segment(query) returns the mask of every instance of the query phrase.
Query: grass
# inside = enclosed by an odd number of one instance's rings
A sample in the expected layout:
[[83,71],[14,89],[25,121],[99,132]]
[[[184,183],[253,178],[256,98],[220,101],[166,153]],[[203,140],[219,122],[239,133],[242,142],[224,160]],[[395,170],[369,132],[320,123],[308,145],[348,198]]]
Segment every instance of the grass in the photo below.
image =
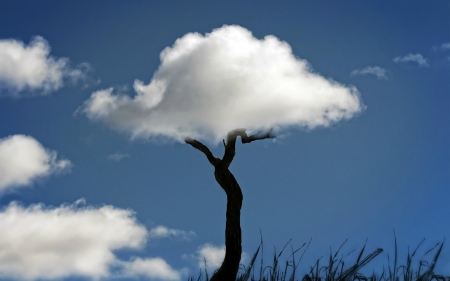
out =
[[[330,252],[327,264],[322,266],[320,262],[321,258],[316,261],[314,265],[310,267],[309,273],[303,276],[299,276],[299,265],[302,258],[311,242],[305,243],[298,249],[294,249],[289,240],[279,253],[275,251],[271,265],[264,265],[263,254],[261,254],[259,271],[255,267],[255,263],[260,251],[263,252],[263,239],[246,267],[242,264],[236,281],[355,281],[353,280],[363,281],[450,281],[450,276],[445,277],[434,272],[435,266],[438,260],[445,241],[438,243],[432,248],[427,251],[424,256],[434,251],[434,257],[429,261],[422,259],[417,262],[413,262],[416,252],[425,240],[421,241],[412,253],[408,252],[405,265],[398,265],[397,241],[394,232],[394,258],[391,266],[391,261],[389,255],[387,268],[383,267],[383,271],[379,274],[372,273],[370,276],[364,276],[359,271],[371,261],[384,251],[380,247],[364,257],[365,244],[359,253],[356,262],[350,266],[346,265],[343,254],[340,258],[337,257],[342,247],[347,241],[342,244],[334,255]],[[200,271],[198,278],[190,277],[187,281],[209,281],[209,273]],[[280,262],[280,258],[288,245],[291,245],[291,253],[285,262]],[[296,260],[296,254],[301,256]],[[255,278],[255,270],[258,275]],[[352,253],[352,250],[346,257]]]

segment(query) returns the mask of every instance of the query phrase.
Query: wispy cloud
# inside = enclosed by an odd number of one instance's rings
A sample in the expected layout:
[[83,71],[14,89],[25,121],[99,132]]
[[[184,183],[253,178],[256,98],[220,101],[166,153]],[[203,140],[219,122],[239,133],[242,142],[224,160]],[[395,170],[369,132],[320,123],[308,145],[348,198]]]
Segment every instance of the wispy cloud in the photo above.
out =
[[432,47],[432,50],[437,51],[441,51],[439,50],[445,51],[450,50],[450,42],[446,42],[448,43],[444,43],[440,45],[436,45]]
[[378,66],[369,66],[362,69],[357,69],[352,71],[351,74],[353,76],[370,75],[374,75],[379,79],[383,79],[387,80],[388,78],[386,74],[386,70]]
[[393,59],[394,62],[399,63],[413,62],[418,64],[421,67],[428,67],[429,65],[428,60],[425,58],[420,54],[413,54],[411,53],[407,55],[402,57],[400,57],[400,56]]
[[450,41],[449,43],[445,43],[441,45],[441,49],[446,50],[450,50]]
[[57,152],[44,148],[37,140],[32,137],[23,135],[12,135],[0,140],[0,192],[14,188],[30,185],[36,180],[51,175],[70,171],[72,164],[69,160],[63,159],[58,159]]
[[126,154],[117,152],[112,154],[111,154],[107,156],[107,159],[112,161],[119,162],[123,159],[125,158],[129,158],[132,157],[128,154]]
[[1,94],[19,97],[24,95],[23,90],[29,90],[34,91],[33,95],[46,95],[61,88],[64,84],[64,80],[67,79],[73,82],[86,79],[86,73],[91,70],[89,64],[83,63],[75,68],[70,67],[70,62],[68,58],[57,58],[50,55],[50,45],[43,37],[35,36],[28,45],[20,41],[12,39],[4,39],[0,40],[0,89],[5,89]]
[[196,236],[195,232],[191,231],[186,231],[177,229],[173,229],[163,226],[159,226],[152,228],[149,232],[149,238],[166,238],[170,237],[177,238],[184,240],[190,240],[195,236]]

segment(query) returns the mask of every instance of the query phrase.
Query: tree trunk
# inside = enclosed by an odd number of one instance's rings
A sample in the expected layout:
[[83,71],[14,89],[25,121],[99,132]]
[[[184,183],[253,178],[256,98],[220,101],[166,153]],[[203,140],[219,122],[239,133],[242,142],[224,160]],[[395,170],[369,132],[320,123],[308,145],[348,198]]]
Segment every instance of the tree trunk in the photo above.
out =
[[242,207],[243,196],[239,185],[231,172],[227,168],[222,165],[215,166],[215,177],[217,181],[226,193],[227,197],[226,225],[225,234],[225,244],[226,252],[224,260],[218,271],[212,276],[211,281],[232,281],[236,280],[237,273],[239,269],[239,265],[242,251],[241,238],[240,215],[241,205]]
[[238,129],[228,133],[227,138],[227,144],[224,140],[225,150],[224,155],[221,159],[214,157],[208,148],[199,141],[188,138],[184,141],[204,153],[209,161],[215,168],[214,173],[216,180],[225,192],[227,196],[226,227],[225,230],[225,258],[220,268],[211,277],[210,281],[235,281],[238,271],[242,252],[240,218],[240,212],[242,205],[243,197],[241,189],[234,176],[228,169],[235,155],[235,147],[236,139],[239,135],[243,143],[249,143],[256,140],[269,138],[273,138],[270,130],[264,134],[258,134],[247,136],[244,129]]

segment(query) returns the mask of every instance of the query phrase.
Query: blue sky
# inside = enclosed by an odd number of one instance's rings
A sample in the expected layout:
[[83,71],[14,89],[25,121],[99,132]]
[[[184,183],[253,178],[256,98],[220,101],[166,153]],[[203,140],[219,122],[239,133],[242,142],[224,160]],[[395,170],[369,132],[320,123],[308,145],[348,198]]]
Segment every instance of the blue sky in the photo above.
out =
[[[278,3],[273,2],[137,1],[25,1],[0,3],[0,227],[3,233],[0,240],[0,278],[11,280],[46,278],[81,280],[96,278],[127,280],[174,280],[197,274],[201,255],[209,255],[212,268],[224,242],[226,196],[214,179],[213,170],[203,154],[180,141],[184,134],[191,134],[207,143],[217,158],[223,154],[223,146],[219,141],[225,129],[243,120],[255,128],[270,126],[260,123],[266,120],[277,128],[277,139],[237,145],[237,153],[231,168],[244,193],[242,213],[243,250],[249,255],[258,247],[260,229],[263,235],[266,261],[290,239],[295,248],[313,239],[302,261],[301,277],[320,256],[327,257],[331,246],[333,252],[348,238],[343,254],[362,247],[367,239],[367,253],[381,247],[386,251],[366,266],[368,272],[380,270],[393,255],[394,228],[397,236],[401,263],[405,262],[408,247],[413,248],[425,237],[419,256],[445,238],[446,242],[436,269],[437,273],[450,275],[449,106],[450,19],[448,1],[375,1],[346,1],[335,2],[302,1]],[[214,47],[204,47],[186,61],[162,64],[160,54],[167,46],[176,54],[175,41],[189,33],[199,32],[197,40],[207,44],[212,31],[223,29],[235,24],[232,34],[247,37],[249,50],[271,35],[278,44],[270,50],[292,50],[287,56],[255,55],[243,80],[228,79],[227,62]],[[226,97],[225,102],[233,102],[232,89],[248,98],[244,108],[257,112],[235,121],[214,106],[208,113],[194,110],[182,118],[190,125],[196,117],[210,121],[206,126],[180,128],[168,118],[186,107],[208,98]],[[138,110],[136,95],[153,98],[151,82],[159,80],[189,88],[178,92],[188,97],[183,103],[171,103],[156,122]],[[336,120],[321,119],[323,112],[314,111],[302,119],[284,119],[279,113],[287,108],[283,102],[273,119],[265,119],[267,108],[263,103],[266,91],[293,106],[292,112],[307,112],[311,108],[338,109]],[[305,84],[280,91],[287,81],[297,86],[295,70],[291,81],[279,73],[266,74],[272,66],[289,66],[298,66],[321,81],[316,84],[305,78]],[[300,89],[306,92],[321,91],[332,94],[322,102],[304,106],[289,99]],[[186,84],[180,83],[178,73],[190,73],[195,78]],[[236,72],[248,66],[240,60]],[[189,49],[180,39],[179,50]],[[106,106],[95,93],[110,101]],[[141,81],[143,88],[135,87],[135,80]],[[348,257],[349,263],[357,258],[354,253]],[[164,129],[163,137],[154,137]]]

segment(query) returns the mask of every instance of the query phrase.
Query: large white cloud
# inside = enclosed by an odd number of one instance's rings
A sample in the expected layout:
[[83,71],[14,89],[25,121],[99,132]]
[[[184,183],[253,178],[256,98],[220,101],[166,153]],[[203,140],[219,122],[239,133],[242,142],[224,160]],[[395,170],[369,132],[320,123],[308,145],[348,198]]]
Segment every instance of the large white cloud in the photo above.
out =
[[328,126],[343,119],[349,119],[362,110],[363,106],[356,88],[351,86],[345,86],[330,79],[325,78],[312,71],[307,61],[295,57],[289,44],[271,35],[258,39],[248,30],[239,26],[224,26],[204,35],[197,33],[189,33],[176,40],[174,45],[163,50],[160,56],[161,64],[148,85],[138,80],[133,83],[136,94],[133,98],[126,95],[113,93],[113,88],[100,90],[92,94],[81,109],[89,118],[102,121],[115,128],[129,133],[133,137],[167,137],[179,140],[189,137],[215,142],[221,141],[228,131],[238,128],[246,128],[250,130],[296,126],[312,128],[319,126]]
[[138,248],[145,242],[146,232],[145,228],[137,223],[131,211],[119,209],[112,206],[104,206],[100,208],[86,208],[75,206],[62,206],[55,208],[47,208],[42,205],[33,205],[27,208],[12,203],[0,213],[0,223],[2,230],[0,234],[0,275],[27,279],[48,278],[60,278],[72,275],[79,275],[99,278],[108,275],[109,265],[116,259],[112,251],[123,247]]
[[56,58],[50,55],[50,47],[48,43],[44,38],[37,36],[32,39],[28,46],[22,42],[12,39],[4,39],[0,40],[0,95],[6,95],[20,96],[22,90],[40,90],[38,94],[47,94],[62,87],[64,83],[64,78],[68,78],[75,80],[86,78],[83,67],[87,67],[87,64],[82,64],[80,68],[72,69],[69,65],[69,60],[66,58]]
[[[132,211],[118,208],[109,205],[98,207],[86,206],[83,198],[72,205],[62,205],[58,207],[48,207],[38,204],[25,207],[13,202],[0,211],[0,277],[31,280],[42,279],[58,279],[73,276],[82,276],[95,279],[118,276],[144,276],[160,280],[179,280],[183,270],[177,271],[160,258],[136,258],[129,261],[118,260],[112,251],[125,248],[138,249],[145,245],[148,233],[145,227],[138,223]],[[119,270],[115,274],[113,268]]]
[[72,165],[69,160],[62,159],[57,159],[57,152],[46,149],[35,139],[29,136],[21,135],[12,135],[0,140],[0,193],[8,189],[32,184],[35,180],[49,175],[69,171]]

